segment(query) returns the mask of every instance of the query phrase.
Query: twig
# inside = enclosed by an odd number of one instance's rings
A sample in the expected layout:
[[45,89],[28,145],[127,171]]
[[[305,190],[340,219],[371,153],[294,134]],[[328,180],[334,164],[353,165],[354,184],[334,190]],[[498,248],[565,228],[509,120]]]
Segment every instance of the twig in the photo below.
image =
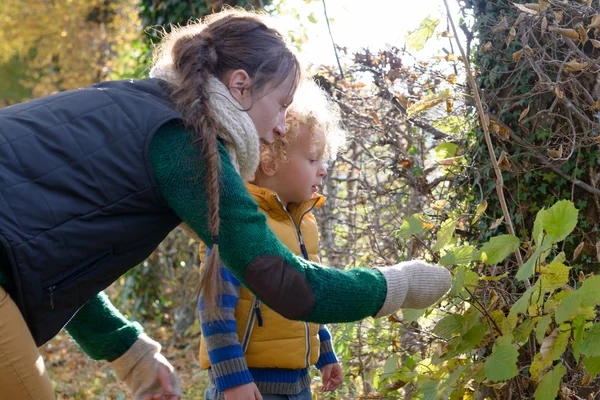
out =
[[345,79],[343,71],[339,58],[336,45],[332,35],[329,20],[327,13],[326,5],[325,0],[322,0],[323,7],[324,9],[324,13],[328,29],[329,34],[331,39],[335,55],[340,73],[342,79]]
[[[496,189],[503,213],[505,217],[505,221],[508,231],[511,235],[516,236],[512,222],[511,216],[509,211],[507,205],[503,190],[504,186],[502,175],[495,154],[490,134],[487,120],[480,95],[479,90],[472,73],[468,57],[458,39],[458,33],[451,14],[447,0],[443,0],[445,5],[450,23],[452,27],[456,42],[461,54],[466,70],[466,74],[474,95],[475,103],[480,119],[481,124],[484,134],[485,140],[496,177]],[[519,268],[523,265],[522,255],[517,247],[515,254]],[[529,289],[530,283],[527,279],[525,283]]]

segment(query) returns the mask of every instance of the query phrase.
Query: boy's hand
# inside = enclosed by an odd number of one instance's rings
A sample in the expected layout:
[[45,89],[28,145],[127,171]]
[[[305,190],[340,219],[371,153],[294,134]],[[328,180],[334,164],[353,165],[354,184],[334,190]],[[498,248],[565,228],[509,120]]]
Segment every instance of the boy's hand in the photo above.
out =
[[237,386],[224,390],[225,400],[261,400],[263,399],[254,381],[249,383]]
[[325,391],[332,391],[338,388],[341,384],[343,380],[343,376],[341,367],[339,363],[333,363],[323,366],[320,370],[321,372],[323,385],[322,390]]

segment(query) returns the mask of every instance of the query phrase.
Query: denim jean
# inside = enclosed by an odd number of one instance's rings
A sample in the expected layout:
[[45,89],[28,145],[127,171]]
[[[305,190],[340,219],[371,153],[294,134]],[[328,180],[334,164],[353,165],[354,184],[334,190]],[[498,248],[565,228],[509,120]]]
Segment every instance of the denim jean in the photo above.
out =
[[[312,394],[310,388],[306,388],[306,389],[297,394],[291,395],[266,394],[262,394],[263,400],[312,400]],[[205,400],[217,400],[218,394],[216,387],[211,385],[205,390]]]

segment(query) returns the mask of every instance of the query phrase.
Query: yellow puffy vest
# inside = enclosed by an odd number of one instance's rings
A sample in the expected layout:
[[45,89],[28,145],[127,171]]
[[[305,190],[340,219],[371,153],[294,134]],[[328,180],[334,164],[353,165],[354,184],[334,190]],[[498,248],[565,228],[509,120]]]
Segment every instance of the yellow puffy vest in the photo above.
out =
[[[238,337],[244,351],[245,358],[249,367],[299,369],[308,367],[315,364],[319,357],[320,342],[318,336],[319,325],[286,319],[259,301],[248,289],[242,286],[235,312]],[[310,261],[319,262],[318,253],[319,244],[317,223],[310,210],[322,206],[325,200],[323,196],[315,194],[311,200],[298,204],[289,204],[289,214],[281,204],[275,192],[249,184],[245,184],[248,190],[258,204],[260,210],[266,214],[268,224],[284,245],[297,255],[302,256],[301,241],[303,242]],[[204,339],[201,339],[199,358],[201,368],[206,369],[211,367]],[[201,258],[205,253],[202,244],[200,251]],[[262,323],[259,327],[258,315],[261,316]],[[296,232],[299,227],[300,235]]]

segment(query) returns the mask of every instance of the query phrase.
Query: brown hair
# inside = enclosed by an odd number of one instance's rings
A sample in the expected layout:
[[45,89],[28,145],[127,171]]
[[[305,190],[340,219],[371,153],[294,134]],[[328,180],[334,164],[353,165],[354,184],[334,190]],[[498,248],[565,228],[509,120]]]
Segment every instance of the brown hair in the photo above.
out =
[[345,143],[345,132],[341,127],[341,117],[339,108],[314,81],[307,79],[302,82],[297,91],[293,102],[286,116],[286,136],[276,136],[270,144],[261,144],[260,163],[266,165],[272,169],[276,169],[276,161],[287,162],[287,152],[296,142],[301,126],[307,126],[311,136],[311,143],[316,144],[317,138],[315,132],[323,133],[323,138],[325,142],[325,149],[323,158],[326,163],[335,159],[340,148]]
[[222,128],[215,119],[208,105],[208,94],[206,84],[210,74],[221,80],[228,71],[243,69],[252,80],[251,96],[262,96],[281,84],[291,75],[295,78],[294,90],[301,77],[301,69],[297,57],[282,35],[275,29],[267,25],[267,19],[261,14],[240,9],[227,9],[183,27],[177,27],[164,37],[158,47],[158,52],[155,57],[154,68],[167,68],[172,75],[169,81],[173,86],[171,97],[184,122],[185,128],[195,134],[194,143],[202,146],[203,156],[207,165],[206,184],[209,195],[208,208],[208,223],[212,236],[212,246],[210,256],[205,263],[200,283],[203,299],[210,314],[214,316],[214,308],[219,294],[218,285],[220,262],[218,241],[219,229],[219,186],[221,166],[217,143],[218,133]]

